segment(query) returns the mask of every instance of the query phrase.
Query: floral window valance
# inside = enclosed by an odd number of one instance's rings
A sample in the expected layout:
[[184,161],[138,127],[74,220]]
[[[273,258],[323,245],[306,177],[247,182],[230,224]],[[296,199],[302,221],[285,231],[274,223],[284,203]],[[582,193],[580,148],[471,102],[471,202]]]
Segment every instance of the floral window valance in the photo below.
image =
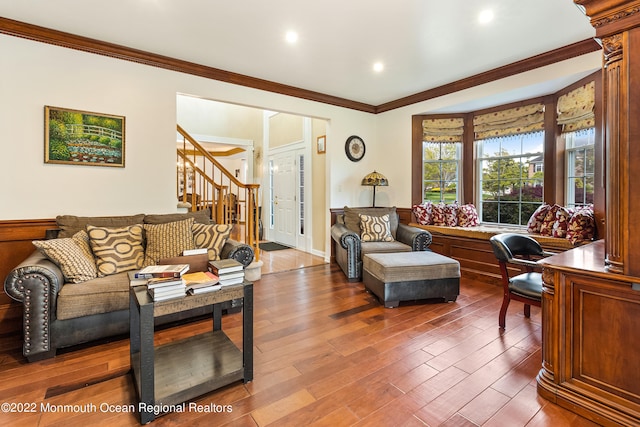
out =
[[462,142],[462,139],[464,131],[464,122],[463,118],[445,118],[443,119],[426,119],[422,121],[423,129],[423,141],[430,142],[442,142],[449,143]]
[[557,123],[562,126],[562,132],[572,132],[594,127],[595,123],[594,107],[595,105],[595,82],[590,82],[558,98],[557,105]]
[[544,130],[544,104],[538,103],[475,116],[473,121],[476,140],[514,135],[539,131]]

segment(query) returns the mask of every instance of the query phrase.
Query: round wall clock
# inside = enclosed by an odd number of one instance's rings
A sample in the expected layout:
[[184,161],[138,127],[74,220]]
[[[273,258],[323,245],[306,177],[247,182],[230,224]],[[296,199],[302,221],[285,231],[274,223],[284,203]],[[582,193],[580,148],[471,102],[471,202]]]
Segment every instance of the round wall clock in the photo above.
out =
[[356,162],[360,160],[364,157],[365,151],[365,145],[364,141],[359,137],[354,135],[349,137],[346,141],[345,147],[345,151],[348,158],[352,161]]

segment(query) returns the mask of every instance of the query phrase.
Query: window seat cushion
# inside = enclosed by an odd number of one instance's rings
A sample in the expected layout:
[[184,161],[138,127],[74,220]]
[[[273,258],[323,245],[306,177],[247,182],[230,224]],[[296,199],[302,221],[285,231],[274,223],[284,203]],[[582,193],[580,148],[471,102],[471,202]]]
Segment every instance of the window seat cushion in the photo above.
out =
[[581,244],[573,245],[570,241],[565,238],[558,238],[527,233],[526,229],[515,227],[500,227],[489,225],[481,225],[470,227],[456,227],[428,225],[421,225],[417,223],[410,223],[409,225],[429,231],[435,238],[439,235],[447,236],[460,237],[481,240],[488,240],[494,235],[502,233],[519,233],[527,235],[538,241],[542,246],[559,250],[569,250]]

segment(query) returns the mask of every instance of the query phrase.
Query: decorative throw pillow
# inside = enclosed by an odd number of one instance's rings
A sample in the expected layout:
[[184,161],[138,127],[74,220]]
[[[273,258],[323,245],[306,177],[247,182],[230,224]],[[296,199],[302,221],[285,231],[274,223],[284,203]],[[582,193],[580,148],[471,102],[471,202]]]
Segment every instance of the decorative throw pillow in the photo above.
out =
[[160,224],[144,224],[144,228],[146,237],[146,243],[145,258],[142,266],[155,265],[161,258],[168,258],[182,255],[183,250],[195,249],[193,238],[192,229],[194,218],[189,218],[185,220]]
[[432,221],[433,225],[442,226],[447,225],[446,220],[445,214],[446,210],[446,205],[441,202],[440,203],[432,205]]
[[360,225],[361,221],[359,215],[361,214],[379,217],[388,214],[390,219],[391,231],[392,236],[395,238],[399,222],[396,207],[381,207],[359,208],[350,208],[346,205],[344,208],[344,223],[347,228],[356,233],[361,234],[361,229]]
[[391,233],[390,219],[388,214],[379,217],[361,214],[359,214],[361,221],[360,226],[362,231],[361,238],[363,242],[388,242],[395,241]]
[[530,218],[527,225],[527,229],[528,233],[540,233],[541,226],[549,209],[552,207],[545,203],[536,209]]
[[53,262],[59,266],[67,283],[81,283],[93,279],[97,277],[97,271],[95,262],[89,244],[89,239],[88,234],[84,231],[79,231],[71,237],[37,241],[33,241],[33,244]]
[[592,209],[588,207],[584,207],[575,211],[568,222],[566,238],[571,241],[571,243],[575,245],[584,241],[592,240],[595,236],[595,217]]
[[417,204],[413,205],[412,210],[417,222],[422,225],[427,225],[431,224],[432,220],[432,201],[428,201],[422,204]]
[[543,220],[540,226],[540,235],[545,236],[552,236],[553,232],[553,226],[556,220],[556,214],[560,206],[556,204],[552,205],[547,211]]
[[457,219],[458,221],[458,226],[463,227],[468,227],[477,226],[479,223],[479,217],[476,208],[473,204],[466,204],[458,207]]
[[214,224],[210,225],[200,224],[194,224],[192,228],[194,243],[196,248],[208,248],[208,259],[211,261],[220,259],[221,250],[229,237],[233,226],[232,224]]
[[136,225],[116,228],[103,227],[99,227],[88,225],[87,230],[91,247],[96,260],[96,265],[98,272],[98,276],[101,277],[122,272],[141,268],[144,260],[143,233],[143,227],[140,223]]
[[565,207],[559,207],[556,213],[556,220],[553,226],[552,236],[558,238],[565,238],[567,234],[568,223],[574,211],[573,209]]
[[445,211],[444,209],[445,219],[445,225],[447,226],[454,227],[458,225],[458,210],[459,206],[457,202],[453,202],[453,203],[445,205]]

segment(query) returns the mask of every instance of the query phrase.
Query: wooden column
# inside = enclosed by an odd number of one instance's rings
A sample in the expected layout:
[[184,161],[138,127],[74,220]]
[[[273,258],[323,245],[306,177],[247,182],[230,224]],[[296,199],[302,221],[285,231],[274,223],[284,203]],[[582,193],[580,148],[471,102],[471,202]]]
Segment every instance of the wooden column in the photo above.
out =
[[596,37],[601,40],[604,54],[603,70],[604,130],[606,161],[606,226],[605,263],[608,271],[631,276],[640,276],[640,263],[634,262],[632,258],[640,249],[640,191],[632,189],[632,183],[640,183],[640,126],[639,116],[640,110],[640,1],[608,0],[574,0],[574,3],[583,7],[596,31]]

